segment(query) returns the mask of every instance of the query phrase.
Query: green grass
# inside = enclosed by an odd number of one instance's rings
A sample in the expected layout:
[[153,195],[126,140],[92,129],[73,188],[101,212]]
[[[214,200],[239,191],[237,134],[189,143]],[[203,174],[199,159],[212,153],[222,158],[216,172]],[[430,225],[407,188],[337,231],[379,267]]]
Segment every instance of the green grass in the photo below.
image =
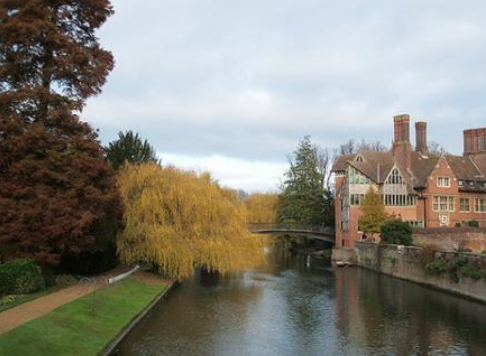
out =
[[162,292],[165,287],[147,284],[131,279],[127,279],[114,285],[105,288],[63,306],[42,317],[27,323],[7,333],[0,336],[0,355],[45,356],[80,356],[96,356],[152,301]]

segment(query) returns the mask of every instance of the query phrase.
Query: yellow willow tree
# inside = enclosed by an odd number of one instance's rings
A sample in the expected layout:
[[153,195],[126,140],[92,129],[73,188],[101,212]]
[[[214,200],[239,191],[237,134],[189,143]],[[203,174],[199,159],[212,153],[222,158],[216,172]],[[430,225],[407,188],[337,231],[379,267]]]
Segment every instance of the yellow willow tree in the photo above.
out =
[[275,223],[276,219],[277,207],[278,199],[278,195],[273,193],[252,193],[245,202],[245,205],[247,209],[248,219],[249,222],[254,224],[257,223]]
[[139,165],[126,164],[119,173],[119,185],[125,209],[125,228],[118,238],[118,249],[121,260],[129,264],[142,262],[155,265],[168,276],[179,279],[190,276],[196,266],[204,266],[210,270],[214,270],[224,274],[252,267],[264,261],[263,249],[266,241],[261,236],[250,235],[247,225],[246,209],[233,192],[221,188],[217,182],[213,181],[208,173],[198,174],[194,172],[181,170],[174,167],[162,167],[154,163]]

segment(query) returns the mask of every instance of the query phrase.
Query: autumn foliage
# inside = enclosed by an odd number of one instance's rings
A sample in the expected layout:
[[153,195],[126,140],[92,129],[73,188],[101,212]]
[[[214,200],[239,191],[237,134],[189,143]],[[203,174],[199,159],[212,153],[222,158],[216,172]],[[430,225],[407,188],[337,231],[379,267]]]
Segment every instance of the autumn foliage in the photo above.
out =
[[277,214],[278,195],[273,193],[254,193],[249,196],[245,202],[245,205],[247,210],[248,220],[250,224],[267,223],[275,223]]
[[196,266],[204,266],[210,270],[215,270],[223,274],[232,271],[245,269],[263,261],[264,238],[252,235],[248,231],[245,207],[233,192],[222,188],[207,173],[200,174],[171,167],[163,167],[152,163],[140,165],[127,164],[120,170],[119,183],[125,210],[125,229],[119,236],[118,249],[121,260],[129,264],[143,262],[156,265],[170,277],[181,278],[190,276]]
[[[113,235],[95,236],[96,226],[120,215],[115,179],[110,167],[103,160],[103,153],[95,135],[87,125],[81,123],[71,116],[59,117],[54,127],[38,123],[27,123],[21,120],[5,119],[0,122],[0,244],[8,245],[15,256],[32,257],[45,264],[56,265],[62,255],[74,255],[104,248]],[[63,134],[68,131],[69,135]]]
[[82,110],[87,98],[99,94],[108,74],[114,66],[113,55],[100,47],[95,33],[113,12],[109,0],[72,1],[68,0],[0,0],[0,252],[9,257],[32,257],[46,265],[56,265],[67,256],[77,257],[83,254],[104,250],[115,241],[121,211],[114,173],[104,159],[104,152],[95,133],[87,124],[81,122],[75,113]]

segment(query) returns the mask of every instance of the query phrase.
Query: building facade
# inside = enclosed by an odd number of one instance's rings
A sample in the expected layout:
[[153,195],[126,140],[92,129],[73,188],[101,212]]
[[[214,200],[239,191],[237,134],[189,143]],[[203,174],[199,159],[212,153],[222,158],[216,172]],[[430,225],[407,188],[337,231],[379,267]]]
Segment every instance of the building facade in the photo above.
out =
[[385,206],[386,211],[417,227],[429,227],[454,226],[474,220],[486,226],[486,128],[469,130],[464,130],[464,156],[455,156],[447,154],[433,155],[428,152],[427,137],[427,123],[418,121],[415,125],[416,142],[414,150],[410,141],[410,115],[394,116],[394,136],[392,149],[386,152],[370,151],[359,151],[351,155],[339,157],[333,168],[335,178],[336,200],[336,246],[352,247],[357,240],[361,239],[362,234],[359,230],[358,221],[361,214],[360,204],[368,190],[372,188],[379,193]]

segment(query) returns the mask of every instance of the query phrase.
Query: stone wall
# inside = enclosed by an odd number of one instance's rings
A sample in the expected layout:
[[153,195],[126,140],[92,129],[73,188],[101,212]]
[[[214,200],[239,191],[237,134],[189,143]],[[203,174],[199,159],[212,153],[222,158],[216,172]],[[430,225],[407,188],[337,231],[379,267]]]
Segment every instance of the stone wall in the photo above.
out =
[[[477,280],[461,274],[454,278],[449,271],[438,274],[434,274],[428,271],[423,262],[423,249],[416,247],[408,247],[393,245],[384,245],[367,242],[357,242],[355,248],[356,262],[359,266],[389,275],[399,278],[422,284],[468,297],[484,302],[486,302],[486,278],[482,278]],[[486,255],[467,253],[441,252],[435,252],[433,257],[447,261],[453,261],[458,258],[465,260],[469,263],[486,265]]]
[[456,251],[459,249],[467,249],[479,253],[486,250],[486,229],[462,228],[437,228],[435,229],[415,229],[413,235],[413,240],[415,244],[428,245],[436,245],[447,251]]

